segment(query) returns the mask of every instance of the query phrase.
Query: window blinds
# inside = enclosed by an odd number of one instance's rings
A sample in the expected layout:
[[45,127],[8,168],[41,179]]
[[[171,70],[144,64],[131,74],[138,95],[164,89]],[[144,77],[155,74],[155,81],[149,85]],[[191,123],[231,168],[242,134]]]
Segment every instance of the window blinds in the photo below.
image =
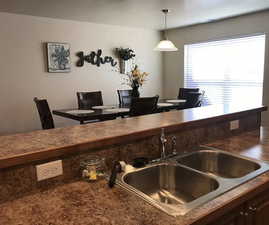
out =
[[263,77],[264,71],[265,39],[265,35],[256,35],[247,37],[237,38],[226,40],[214,41],[203,43],[185,45],[184,74],[184,86],[188,88],[198,88],[205,91],[204,105],[213,104],[240,103],[241,104],[262,104]]

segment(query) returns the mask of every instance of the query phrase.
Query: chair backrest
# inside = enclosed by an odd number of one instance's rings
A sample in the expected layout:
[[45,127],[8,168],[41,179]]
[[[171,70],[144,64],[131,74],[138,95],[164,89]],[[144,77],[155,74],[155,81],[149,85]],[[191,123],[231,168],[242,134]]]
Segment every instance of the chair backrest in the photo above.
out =
[[98,91],[94,92],[77,92],[78,108],[81,109],[89,109],[93,106],[96,106],[103,105],[102,93],[101,91]]
[[119,99],[119,102],[120,106],[130,106],[132,98],[132,90],[128,89],[130,90],[117,90],[118,95]]
[[200,98],[202,94],[203,93],[195,92],[191,92],[187,94],[186,99],[185,108],[192,108],[202,106],[200,105],[201,101],[200,103]]
[[200,93],[202,94],[199,96],[198,104],[198,107],[202,106],[204,99],[205,91],[203,89]]
[[151,97],[133,98],[132,99],[130,107],[130,116],[136,116],[149,114],[154,113],[157,111],[157,105],[159,97],[158,94],[157,96]]
[[199,88],[180,88],[179,90],[178,99],[187,99],[187,94],[191,92],[199,92]]
[[36,103],[37,108],[40,118],[41,124],[43,129],[51,129],[55,127],[54,124],[53,118],[47,101],[46,99],[38,99],[36,96],[34,99],[35,105]]

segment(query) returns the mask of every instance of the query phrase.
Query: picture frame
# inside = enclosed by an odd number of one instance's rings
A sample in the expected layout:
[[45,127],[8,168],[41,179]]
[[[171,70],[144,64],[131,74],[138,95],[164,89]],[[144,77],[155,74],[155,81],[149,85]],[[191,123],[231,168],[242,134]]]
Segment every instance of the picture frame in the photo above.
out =
[[47,55],[47,68],[49,73],[67,73],[71,72],[71,65],[70,48],[70,44],[68,43],[48,42],[46,43]]

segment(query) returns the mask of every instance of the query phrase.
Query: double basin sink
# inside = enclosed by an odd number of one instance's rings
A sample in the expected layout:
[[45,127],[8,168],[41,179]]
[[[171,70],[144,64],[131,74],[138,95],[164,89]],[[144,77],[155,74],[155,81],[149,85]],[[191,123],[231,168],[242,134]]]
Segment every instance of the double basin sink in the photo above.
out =
[[216,149],[205,148],[201,150],[175,157],[138,169],[134,169],[133,171],[119,174],[117,182],[120,186],[132,192],[154,206],[173,216],[183,215],[200,205],[211,200],[224,193],[257,176],[269,170],[269,164],[264,162],[247,158]]

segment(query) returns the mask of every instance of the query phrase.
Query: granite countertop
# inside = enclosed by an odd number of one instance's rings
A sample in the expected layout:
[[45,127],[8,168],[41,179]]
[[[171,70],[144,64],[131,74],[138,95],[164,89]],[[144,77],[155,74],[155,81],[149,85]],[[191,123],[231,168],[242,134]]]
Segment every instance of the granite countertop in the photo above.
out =
[[[105,180],[94,183],[89,183],[81,181],[66,184],[17,199],[0,205],[0,224],[11,225],[175,225],[189,225],[214,212],[222,207],[248,193],[252,192],[263,184],[269,182],[269,172],[268,172],[228,192],[180,217],[175,218],[170,216],[150,205],[134,195],[117,186],[112,189],[109,189]],[[242,134],[234,137],[228,138],[210,143],[208,145],[236,153],[262,160],[269,160],[269,128],[262,128],[261,132],[258,130]]]
[[198,125],[203,126],[223,120],[231,119],[238,115],[265,111],[267,107],[258,105],[254,106],[216,105],[212,106],[200,107],[196,108],[155,114],[96,123],[46,130],[37,131],[28,133],[19,134],[4,136],[0,136],[0,168],[4,168],[34,161],[35,160],[42,160],[63,155],[70,153],[79,152],[100,147],[109,146],[138,139],[152,136],[159,133],[161,128],[165,127],[167,131],[174,129],[175,130],[185,129],[189,126]]

